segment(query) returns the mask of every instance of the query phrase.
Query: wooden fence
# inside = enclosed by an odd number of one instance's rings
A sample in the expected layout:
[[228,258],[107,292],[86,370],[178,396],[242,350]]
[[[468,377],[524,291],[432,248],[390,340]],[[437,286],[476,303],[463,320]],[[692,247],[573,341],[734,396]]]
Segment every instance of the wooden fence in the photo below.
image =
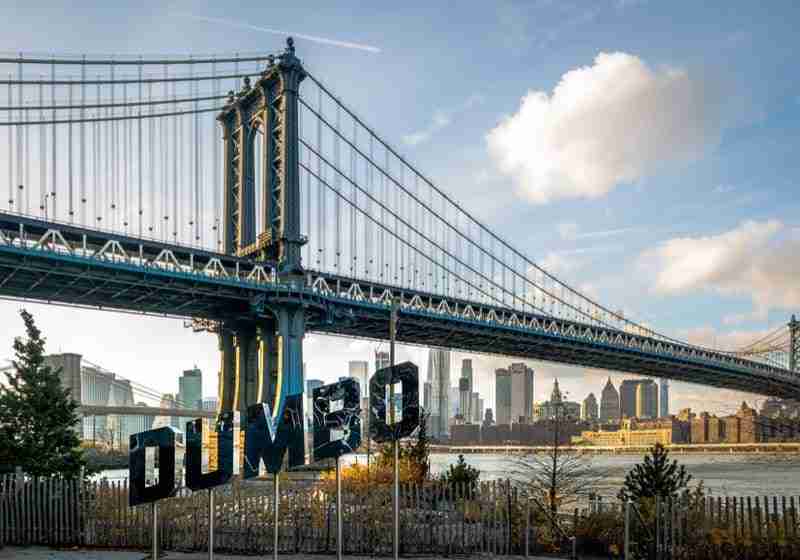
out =
[[[151,547],[152,505],[129,507],[127,482],[79,482],[74,480],[34,479],[13,476],[0,479],[0,541],[13,545],[47,545],[145,549]],[[465,485],[430,484],[401,486],[401,549],[403,553],[445,555],[475,553],[501,554],[522,553],[527,541],[530,552],[537,551],[537,542],[555,540],[542,537],[551,530],[516,488],[505,482],[482,483],[472,490]],[[271,553],[274,522],[271,481],[238,481],[215,489],[215,549],[221,552],[260,554]],[[285,481],[280,485],[279,550],[283,553],[323,553],[336,551],[336,503],[331,484]],[[343,497],[343,546],[346,553],[392,553],[392,502],[390,485],[372,484],[369,488],[345,486]],[[207,549],[209,513],[207,491],[193,492],[183,488],[175,497],[158,502],[159,544],[163,550],[198,551]]]

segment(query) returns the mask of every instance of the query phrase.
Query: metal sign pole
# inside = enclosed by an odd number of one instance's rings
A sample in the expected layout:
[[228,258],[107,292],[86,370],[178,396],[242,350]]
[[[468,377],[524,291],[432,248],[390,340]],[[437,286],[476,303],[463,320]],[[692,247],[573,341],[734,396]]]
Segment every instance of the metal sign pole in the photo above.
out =
[[152,504],[152,560],[158,560],[158,552],[159,548],[158,544],[158,502],[154,501]]
[[214,560],[214,537],[215,515],[214,492],[214,488],[209,488],[208,512],[208,560]]
[[273,559],[277,560],[278,556],[279,536],[279,525],[278,521],[279,513],[279,473],[274,473],[274,484],[273,509],[274,519],[273,552]]
[[630,514],[631,504],[630,500],[626,500],[624,504],[624,560],[631,560],[630,549]]
[[[399,523],[400,519],[399,512],[400,507],[399,500],[399,481],[400,477],[399,468],[399,441],[395,438],[393,442],[394,470],[393,493],[393,558],[396,560],[399,558],[399,544],[400,540],[399,529]],[[395,351],[396,329],[398,314],[398,302],[394,301],[392,308],[390,322],[390,365],[392,368],[395,364]],[[395,401],[394,384],[390,384],[390,413],[392,426],[395,426],[397,419],[395,413]]]
[[337,560],[341,560],[343,556],[343,522],[342,499],[342,490],[341,471],[340,458],[336,457],[336,496],[337,518]]

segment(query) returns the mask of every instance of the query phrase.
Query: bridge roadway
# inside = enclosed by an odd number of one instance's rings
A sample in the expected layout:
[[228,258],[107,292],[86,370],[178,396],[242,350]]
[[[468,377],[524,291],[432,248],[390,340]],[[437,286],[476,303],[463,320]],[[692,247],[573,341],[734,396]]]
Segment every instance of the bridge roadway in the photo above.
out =
[[93,231],[67,225],[0,213],[0,297],[30,300],[215,321],[269,316],[269,302],[288,298],[306,307],[308,332],[382,340],[389,338],[389,317],[393,300],[401,302],[397,339],[403,343],[443,347],[469,352],[488,353],[647,375],[786,398],[800,398],[800,375],[779,367],[673,341],[651,338],[646,331],[631,332],[541,315],[515,309],[308,270],[302,287],[276,283],[272,263],[214,253],[209,251]]
[[118,415],[136,415],[159,416],[197,418],[216,418],[216,410],[211,410],[193,409],[169,408],[142,406],[115,406],[93,405],[81,405],[78,410],[81,415],[88,416],[105,416],[113,414]]

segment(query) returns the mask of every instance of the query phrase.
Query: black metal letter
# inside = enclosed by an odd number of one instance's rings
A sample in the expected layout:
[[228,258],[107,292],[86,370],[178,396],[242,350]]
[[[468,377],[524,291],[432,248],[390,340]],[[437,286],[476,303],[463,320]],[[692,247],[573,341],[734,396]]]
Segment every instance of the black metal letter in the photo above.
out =
[[[411,362],[405,362],[394,366],[381,369],[374,374],[370,381],[370,419],[369,426],[371,438],[378,442],[392,441],[410,436],[419,425],[420,417],[418,398],[418,367]],[[387,422],[386,386],[401,381],[402,393],[402,418],[390,426]]]
[[227,483],[238,469],[235,468],[236,458],[234,443],[238,433],[238,412],[225,412],[220,415],[216,425],[217,441],[217,470],[202,474],[202,441],[203,419],[196,419],[186,423],[186,447],[185,451],[186,465],[186,486],[195,491],[211,488]]
[[[129,445],[129,477],[130,483],[129,502],[130,506],[153,502],[172,496],[175,490],[175,431],[170,427],[163,427],[131,435]],[[148,487],[146,479],[146,447],[158,447],[158,483]]]
[[[360,385],[355,379],[346,379],[338,382],[313,389],[312,397],[313,425],[313,459],[316,461],[327,458],[337,458],[345,454],[355,451],[361,443],[360,401]],[[331,402],[342,401],[342,408],[331,413]],[[342,437],[331,441],[332,430],[342,431]]]
[[305,465],[305,439],[303,421],[302,393],[286,396],[283,416],[275,422],[272,417],[269,405],[265,403],[259,403],[248,407],[245,440],[245,465],[243,478],[250,478],[258,476],[260,462],[263,460],[268,472],[272,474],[280,473],[287,446],[289,450],[289,468]]

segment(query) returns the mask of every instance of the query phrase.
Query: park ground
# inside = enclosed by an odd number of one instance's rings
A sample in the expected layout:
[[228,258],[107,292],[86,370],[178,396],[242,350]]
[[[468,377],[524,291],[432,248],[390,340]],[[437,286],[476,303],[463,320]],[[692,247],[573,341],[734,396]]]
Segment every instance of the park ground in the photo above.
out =
[[[129,551],[89,549],[53,549],[45,547],[7,547],[0,549],[0,560],[137,560],[141,560],[151,557],[147,553],[140,551]],[[207,560],[207,553],[183,553],[170,551],[163,553],[158,557],[166,560]],[[335,555],[280,555],[281,560],[331,560]],[[255,556],[215,554],[215,559],[222,560],[252,560]],[[490,555],[474,556],[458,556],[459,560],[480,559],[490,558]],[[345,555],[348,560],[363,560],[382,557],[356,556]],[[437,556],[409,556],[414,560],[433,560]],[[553,560],[553,557],[538,557],[530,556],[527,560]],[[506,556],[510,560],[522,560],[523,556]]]

